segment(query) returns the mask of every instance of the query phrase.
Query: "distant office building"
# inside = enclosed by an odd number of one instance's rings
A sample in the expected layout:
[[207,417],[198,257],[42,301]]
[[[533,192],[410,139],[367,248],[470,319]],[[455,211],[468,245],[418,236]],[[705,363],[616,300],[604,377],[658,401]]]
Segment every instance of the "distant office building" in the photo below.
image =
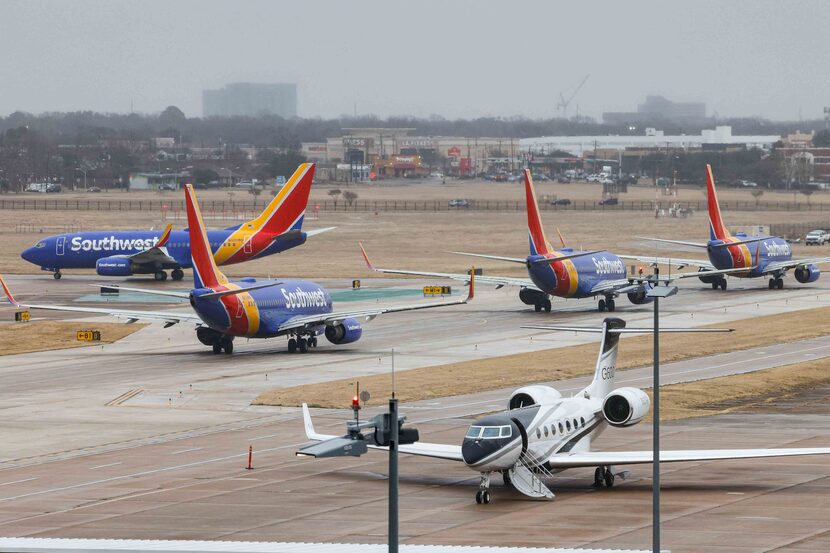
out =
[[220,89],[208,90],[203,90],[203,113],[204,117],[221,116],[249,116],[253,117],[266,114],[276,115],[285,118],[292,118],[297,116],[297,86],[293,83],[231,83]]
[[603,112],[603,123],[613,125],[639,125],[662,121],[678,123],[701,123],[706,121],[706,103],[694,102],[673,102],[661,96],[648,95],[644,103],[639,104],[636,112]]

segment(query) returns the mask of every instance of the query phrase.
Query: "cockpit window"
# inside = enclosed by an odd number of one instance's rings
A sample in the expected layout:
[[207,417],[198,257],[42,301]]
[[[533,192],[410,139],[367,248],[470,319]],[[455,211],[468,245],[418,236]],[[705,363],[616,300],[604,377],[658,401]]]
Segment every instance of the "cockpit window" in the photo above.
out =
[[466,433],[466,438],[477,439],[480,437],[481,433],[483,427],[479,426],[471,426],[468,430],[467,435]]
[[500,437],[504,438],[507,437],[511,437],[512,435],[512,428],[509,426],[502,426],[501,429],[500,433]]
[[498,438],[500,435],[500,427],[484,427],[483,438],[487,439],[488,438]]
[[42,248],[46,246],[46,242],[44,241],[40,241],[36,243],[34,247],[37,248]]

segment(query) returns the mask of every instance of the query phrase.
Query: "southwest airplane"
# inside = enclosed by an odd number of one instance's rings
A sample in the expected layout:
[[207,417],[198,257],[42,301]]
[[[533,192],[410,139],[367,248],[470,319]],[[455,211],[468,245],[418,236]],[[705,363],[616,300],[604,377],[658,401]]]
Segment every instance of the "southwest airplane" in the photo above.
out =
[[18,307],[88,313],[103,313],[133,322],[141,319],[163,321],[167,327],[180,322],[188,322],[197,324],[196,335],[200,342],[211,347],[214,353],[232,353],[234,337],[268,338],[288,335],[288,350],[304,352],[317,346],[317,335],[324,335],[334,345],[356,342],[362,336],[362,326],[358,319],[371,320],[380,314],[462,304],[473,299],[475,282],[471,282],[467,299],[389,307],[376,307],[354,310],[334,311],[330,294],[317,283],[301,280],[269,281],[259,282],[253,278],[244,278],[232,283],[218,268],[192,187],[188,184],[185,188],[190,247],[194,272],[194,288],[188,293],[109,286],[117,289],[167,296],[187,298],[195,313],[188,314],[47,305],[17,304],[0,276],[0,282],[9,302]]
[[[190,243],[187,230],[173,232],[170,224],[165,231],[111,231],[72,233],[50,236],[22,252],[23,259],[53,273],[56,280],[62,277],[61,269],[95,268],[100,276],[130,276],[136,274],[154,274],[156,280],[167,280],[166,269],[172,269],[172,280],[181,280],[184,275],[182,269],[191,267]],[[316,164],[306,163],[301,165],[260,215],[255,219],[227,229],[208,231],[208,242],[218,265],[233,264],[277,253],[303,244],[308,237],[332,229],[328,228],[305,232],[301,230]]]
[[795,279],[802,284],[816,281],[820,276],[820,271],[817,265],[830,262],[830,257],[821,257],[801,259],[792,259],[792,252],[789,244],[783,238],[771,236],[749,236],[743,233],[730,234],[723,222],[716,192],[715,183],[711,166],[707,164],[706,168],[710,239],[707,243],[651,238],[645,239],[674,244],[703,248],[707,250],[709,261],[686,259],[655,257],[636,257],[643,262],[698,267],[700,280],[716,289],[726,290],[727,282],[723,275],[728,274],[741,278],[755,278],[769,276],[768,288],[783,289],[783,277],[787,271],[794,269]]
[[[568,298],[604,297],[597,302],[599,311],[615,311],[615,297],[625,293],[633,304],[651,303],[652,298],[646,295],[652,284],[645,278],[627,278],[623,257],[603,250],[578,251],[565,247],[558,251],[551,246],[545,235],[530,171],[526,169],[524,173],[530,250],[530,256],[520,258],[461,252],[453,253],[522,264],[526,265],[530,278],[521,278],[494,276],[480,276],[476,279],[481,283],[494,284],[499,288],[506,286],[516,286],[520,288],[519,297],[524,304],[534,306],[536,312],[545,311],[550,312],[552,307],[549,296]],[[457,280],[468,281],[470,275],[463,274],[377,268],[371,263],[365,250],[360,244],[364,259],[370,270],[386,273],[441,277]],[[735,271],[731,269],[725,271],[716,271],[715,274]],[[684,278],[680,275],[673,278]]]
[[[576,395],[566,399],[554,388],[543,385],[529,385],[516,390],[508,400],[507,410],[485,416],[472,423],[460,445],[418,442],[399,446],[399,452],[461,462],[481,476],[476,503],[490,503],[489,483],[492,473],[501,473],[506,483],[527,497],[553,499],[554,495],[543,481],[566,469],[595,467],[594,485],[612,487],[617,475],[624,479],[628,473],[617,469],[619,465],[647,464],[653,461],[653,451],[592,451],[593,442],[607,427],[624,428],[637,424],[649,413],[650,399],[642,389],[631,387],[614,388],[620,334],[651,332],[652,328],[627,328],[624,319],[606,317],[601,328],[588,327],[530,326],[523,328],[596,332],[602,335],[593,381]],[[830,448],[781,448],[763,449],[660,450],[660,462],[678,462],[830,454]],[[322,441],[339,437],[316,433],[306,404],[303,411],[306,436],[310,441]],[[731,329],[664,329],[659,332],[723,332]],[[386,448],[366,444],[375,450]]]

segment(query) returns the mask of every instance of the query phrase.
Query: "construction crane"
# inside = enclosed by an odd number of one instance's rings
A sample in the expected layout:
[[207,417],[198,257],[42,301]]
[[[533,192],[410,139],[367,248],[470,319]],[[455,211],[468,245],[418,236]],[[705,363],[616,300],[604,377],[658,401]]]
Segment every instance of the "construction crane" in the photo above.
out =
[[590,76],[590,74],[587,74],[576,87],[566,100],[564,92],[560,92],[560,99],[557,105],[557,110],[561,109],[563,117],[567,120],[567,109],[570,104],[577,94],[581,89],[584,85]]

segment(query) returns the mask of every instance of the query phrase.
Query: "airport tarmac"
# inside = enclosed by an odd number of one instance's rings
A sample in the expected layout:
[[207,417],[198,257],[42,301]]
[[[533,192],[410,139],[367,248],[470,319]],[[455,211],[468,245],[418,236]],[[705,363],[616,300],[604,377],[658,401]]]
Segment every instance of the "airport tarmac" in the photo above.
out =
[[[375,453],[360,459],[310,461],[294,458],[293,451],[305,441],[297,409],[249,406],[256,394],[271,388],[389,371],[391,346],[395,346],[397,370],[575,344],[597,339],[568,333],[539,333],[518,327],[539,322],[595,325],[602,319],[591,300],[555,302],[553,314],[537,313],[518,301],[515,290],[478,288],[473,304],[437,310],[386,315],[366,324],[362,341],[341,348],[325,343],[307,355],[285,353],[285,339],[236,343],[234,356],[216,356],[196,341],[190,325],[151,325],[113,345],[0,357],[0,426],[4,439],[0,479],[0,534],[24,536],[193,538],[271,540],[383,541],[385,534],[385,456]],[[555,480],[556,503],[537,503],[495,486],[495,504],[478,507],[473,500],[477,474],[453,463],[411,458],[402,461],[402,537],[413,543],[643,547],[650,537],[650,466],[635,467],[632,480],[611,491],[590,489],[591,471],[569,472]],[[826,496],[830,459],[815,458],[686,464],[666,468],[664,507],[667,542],[674,551],[766,551],[782,545],[793,551],[824,551],[830,547],[830,518]],[[728,294],[710,290],[699,283],[683,283],[680,295],[661,303],[664,326],[709,324],[830,304],[826,281],[770,292],[763,281],[731,281]],[[665,448],[806,446],[828,446],[826,415],[734,415],[667,424],[664,429]],[[458,444],[472,415],[504,406],[505,391],[414,403],[402,407],[420,427],[423,440]],[[699,363],[666,367],[667,381],[673,369],[681,379],[737,373],[759,362],[772,366],[830,355],[828,340],[816,339],[809,344],[783,345],[718,356]],[[38,302],[64,302],[87,294],[94,278],[73,276],[58,283],[42,276],[9,278],[11,289],[23,298],[45,286],[50,292]],[[600,447],[649,449],[649,426],[605,432]],[[651,324],[652,306],[635,306],[622,299],[617,314],[632,324]],[[364,287],[418,288],[435,282],[364,279]],[[323,431],[339,432],[346,414],[337,412],[318,421]],[[647,375],[626,370],[624,383],[645,386]],[[253,445],[255,471],[244,471],[248,446]],[[373,405],[381,404],[386,391],[373,390]],[[323,285],[344,288],[350,282],[333,279]],[[580,383],[562,382],[565,392]],[[413,302],[411,298],[392,298],[388,302]],[[545,532],[529,532],[539,524]],[[144,309],[174,309],[140,305]]]

